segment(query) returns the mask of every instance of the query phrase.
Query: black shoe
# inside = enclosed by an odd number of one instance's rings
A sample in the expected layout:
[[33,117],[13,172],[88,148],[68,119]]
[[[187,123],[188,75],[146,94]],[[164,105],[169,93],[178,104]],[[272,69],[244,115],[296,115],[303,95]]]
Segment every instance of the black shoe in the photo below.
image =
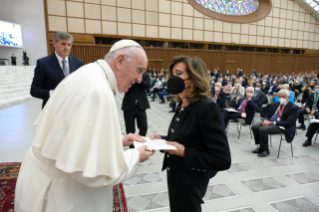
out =
[[306,129],[305,125],[301,125],[296,128],[299,129],[306,130]]
[[264,150],[262,150],[262,151],[258,153],[258,157],[265,157],[269,155],[270,153],[268,149]]
[[175,113],[176,111],[175,110],[171,110],[171,111],[168,112],[170,113]]
[[307,147],[305,146],[311,146],[311,141],[309,141],[308,138],[303,144],[303,146]]
[[253,153],[257,153],[255,154],[262,152],[263,150],[259,148],[256,149],[251,152]]

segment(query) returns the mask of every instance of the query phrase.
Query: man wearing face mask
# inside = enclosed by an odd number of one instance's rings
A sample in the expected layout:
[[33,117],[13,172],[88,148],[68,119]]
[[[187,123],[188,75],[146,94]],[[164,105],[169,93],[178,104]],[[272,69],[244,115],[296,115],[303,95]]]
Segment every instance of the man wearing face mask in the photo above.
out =
[[270,88],[269,87],[268,95],[271,96],[272,96],[275,89],[277,89],[278,85],[277,86],[277,82],[275,78],[272,82],[272,84]]
[[278,92],[279,102],[275,102],[271,104],[269,109],[262,123],[258,123],[254,124],[251,128],[254,135],[255,144],[260,146],[258,148],[252,151],[252,153],[256,153],[259,157],[267,157],[270,153],[268,147],[268,135],[280,134],[283,133],[285,134],[285,138],[288,143],[291,143],[295,135],[296,127],[296,120],[298,116],[298,112],[299,108],[288,100],[290,95],[288,90],[281,90]]
[[301,129],[306,130],[306,127],[304,123],[304,114],[308,114],[315,115],[317,108],[317,104],[319,96],[319,85],[315,85],[314,90],[315,91],[314,93],[309,95],[309,97],[308,97],[305,105],[305,109],[301,109],[299,112],[299,115],[298,120],[300,124],[301,125],[297,127],[297,129]]
[[268,102],[267,96],[261,91],[261,85],[258,81],[255,86],[255,90],[254,97],[259,100],[258,105],[258,106],[256,110],[259,114],[261,112],[262,106],[263,104],[267,104]]
[[244,126],[249,125],[251,124],[256,110],[258,104],[258,100],[254,98],[253,99],[254,88],[252,87],[248,87],[246,91],[246,98],[242,97],[237,97],[236,100],[236,108],[239,112],[229,112],[225,109],[222,114],[223,116],[225,126],[225,130],[226,128],[230,119],[237,120],[235,119],[241,118],[245,118],[245,123],[243,124]]
[[225,107],[226,109],[226,95],[222,88],[221,89],[221,84],[218,82],[219,83],[215,83],[214,88],[212,91],[213,101],[218,105],[221,110],[221,113]]
[[302,90],[303,93],[301,103],[302,107],[301,105],[301,109],[305,109],[306,102],[308,98],[311,93],[314,93],[314,89],[315,85],[313,80],[311,81],[310,81],[309,85],[304,87]]
[[262,90],[263,94],[264,92],[266,96],[268,94],[269,86],[268,88],[267,82],[268,81],[264,80],[262,82],[261,92]]

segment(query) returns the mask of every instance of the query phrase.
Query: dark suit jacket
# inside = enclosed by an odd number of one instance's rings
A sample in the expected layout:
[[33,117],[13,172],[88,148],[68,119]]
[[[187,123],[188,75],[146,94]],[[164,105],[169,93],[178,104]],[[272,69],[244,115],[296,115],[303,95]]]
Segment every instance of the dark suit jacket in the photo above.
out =
[[[313,110],[314,108],[313,109],[314,105],[314,99],[315,101],[314,97],[314,93],[313,93],[309,94],[309,95],[307,99],[305,108],[310,108],[308,109]],[[318,100],[317,102],[319,102]]]
[[303,93],[301,102],[302,104],[302,105],[307,102],[308,97],[312,94],[310,93],[309,89],[306,89]]
[[[49,98],[49,94],[50,90],[54,90],[57,86],[65,77],[63,73],[62,69],[54,52],[52,55],[37,60],[37,64],[34,72],[34,76],[30,92],[33,97],[43,99],[42,109],[44,107]],[[80,59],[73,57],[69,55],[68,58],[68,62],[70,73],[72,73],[83,65],[83,63]]]
[[150,79],[149,74],[145,73],[143,75],[142,81],[140,84],[136,83],[126,92],[122,103],[122,110],[129,111],[133,111],[135,106],[135,102],[137,99],[137,104],[141,110],[146,110],[144,109],[150,108],[149,102],[147,98],[146,91],[146,89],[150,88]]
[[171,182],[187,185],[195,185],[201,183],[206,182],[215,175],[219,171],[230,169],[231,161],[230,151],[221,113],[217,105],[212,100],[207,97],[205,97],[191,104],[183,109],[183,111],[179,114],[180,103],[169,127],[167,136],[162,136],[163,139],[170,141],[175,141],[185,146],[185,150],[184,157],[180,157],[175,155],[171,155],[166,152],[164,157],[163,170],[167,169],[168,177]]
[[[245,120],[245,124],[251,125],[249,124],[251,124],[257,108],[259,100],[254,97],[255,98],[253,98],[249,101],[248,101],[246,106],[245,109],[246,116]],[[237,110],[238,108],[241,104],[242,104],[245,99],[246,98],[241,98],[238,103],[237,101],[236,108]]]
[[[289,143],[292,142],[293,139],[295,135],[296,127],[296,121],[298,117],[299,113],[299,107],[295,105],[289,101],[286,105],[282,113],[281,117],[281,121],[276,121],[276,125],[278,126],[282,126],[285,128],[284,132],[286,141]],[[268,111],[265,117],[263,118],[266,120],[270,120],[277,110],[280,104],[279,102],[273,102],[275,103],[271,103]]]
[[[223,90],[222,88],[217,98],[216,104],[218,105],[221,110],[222,112],[225,107],[226,109],[226,94]],[[212,88],[212,92],[213,100],[215,95],[215,90],[213,89]]]
[[259,99],[257,100],[259,101],[258,104],[256,111],[258,112],[261,112],[262,105],[268,103],[268,99],[265,93],[261,91],[253,98]]

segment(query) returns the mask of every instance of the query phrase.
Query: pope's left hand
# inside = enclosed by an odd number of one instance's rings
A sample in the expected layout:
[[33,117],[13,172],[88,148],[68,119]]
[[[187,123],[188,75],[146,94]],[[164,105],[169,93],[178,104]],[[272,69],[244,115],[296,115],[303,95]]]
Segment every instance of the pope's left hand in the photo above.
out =
[[174,146],[178,149],[176,150],[166,150],[169,154],[176,155],[182,157],[184,157],[185,147],[185,146],[177,142],[167,142],[167,144]]
[[123,141],[123,145],[124,147],[126,146],[133,145],[133,141],[138,141],[143,143],[147,141],[141,136],[137,134],[134,134],[130,133],[130,134],[123,136],[122,143]]

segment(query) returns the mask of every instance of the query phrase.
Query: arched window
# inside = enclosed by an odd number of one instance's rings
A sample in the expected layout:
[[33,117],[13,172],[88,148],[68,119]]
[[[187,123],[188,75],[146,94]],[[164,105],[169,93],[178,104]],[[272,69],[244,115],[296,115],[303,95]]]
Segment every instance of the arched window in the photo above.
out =
[[212,18],[228,22],[239,23],[246,23],[258,21],[266,17],[270,12],[272,7],[271,4],[271,0],[188,0],[191,5],[196,9],[202,13]]

